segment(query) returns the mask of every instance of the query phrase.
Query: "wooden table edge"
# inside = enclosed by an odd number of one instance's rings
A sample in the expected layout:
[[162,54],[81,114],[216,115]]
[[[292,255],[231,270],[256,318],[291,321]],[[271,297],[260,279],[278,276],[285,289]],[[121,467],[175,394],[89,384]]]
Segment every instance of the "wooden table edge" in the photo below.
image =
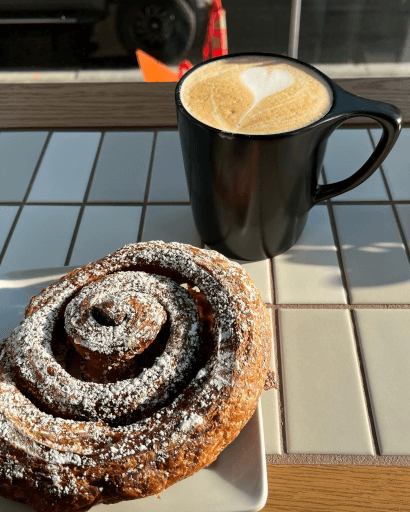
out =
[[410,510],[410,467],[374,466],[306,465],[278,465],[267,466],[269,495],[266,505],[262,510],[266,512],[288,511],[293,512],[341,511],[345,512],[372,511],[395,511]]
[[[142,82],[110,83],[52,83],[20,84],[0,84],[0,130],[63,129],[137,129],[148,128],[175,129],[177,126],[175,100],[175,83],[146,83]],[[340,86],[357,95],[394,104],[401,109],[405,121],[410,122],[410,78],[358,78],[352,79],[335,80]],[[371,121],[362,119],[348,121],[349,125],[367,125],[372,126]]]

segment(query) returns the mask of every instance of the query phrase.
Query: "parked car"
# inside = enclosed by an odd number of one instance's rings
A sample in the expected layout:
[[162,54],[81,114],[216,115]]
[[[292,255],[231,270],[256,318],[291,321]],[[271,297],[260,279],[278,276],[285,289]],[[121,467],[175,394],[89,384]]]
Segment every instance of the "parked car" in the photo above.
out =
[[83,55],[94,24],[107,16],[110,4],[117,4],[116,15],[116,25],[117,36],[127,53],[134,54],[137,47],[165,63],[175,63],[186,57],[199,34],[203,36],[207,21],[208,9],[205,0],[17,0],[0,0],[0,24],[9,26],[26,25],[44,25],[53,26],[52,32],[57,38],[67,31],[67,26],[79,36],[81,49]]
[[196,0],[118,0],[119,5],[117,13],[117,34],[124,47],[129,51],[134,51],[137,47],[150,54],[162,62],[167,63],[177,62],[183,59],[191,49],[196,39],[197,34],[203,35],[208,19],[208,10],[204,1]]

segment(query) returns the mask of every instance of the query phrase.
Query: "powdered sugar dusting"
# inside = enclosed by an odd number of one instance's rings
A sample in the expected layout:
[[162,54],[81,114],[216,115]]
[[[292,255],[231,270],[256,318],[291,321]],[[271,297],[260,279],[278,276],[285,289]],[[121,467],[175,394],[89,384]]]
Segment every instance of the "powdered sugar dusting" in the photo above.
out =
[[193,413],[187,418],[183,419],[179,426],[178,427],[181,431],[186,433],[191,431],[192,430],[197,426],[203,423],[203,417],[195,413]]
[[[74,502],[94,504],[106,494],[112,498],[114,491],[111,483],[115,471],[116,495],[119,502],[132,490],[137,498],[164,490],[171,476],[175,481],[196,472],[199,465],[208,465],[243,426],[254,411],[268,371],[266,353],[270,347],[267,316],[259,293],[241,267],[218,254],[177,243],[150,242],[129,245],[95,263],[74,271],[36,296],[27,308],[27,316],[0,348],[0,456],[9,462],[0,467],[0,487],[11,476],[24,475],[36,490],[40,485],[48,500],[56,499],[56,505],[46,510],[75,510]],[[157,343],[155,338],[165,321],[170,324],[170,335],[163,352],[136,377],[107,383],[81,381],[70,375],[57,361],[53,352],[55,331],[65,311],[66,334],[81,355],[88,359],[105,357],[113,363]],[[197,295],[203,296],[210,306],[213,325],[212,332],[205,333],[198,311]],[[212,337],[214,348],[202,367],[197,369],[207,335]],[[38,498],[38,510],[46,511]],[[218,431],[230,428],[221,438]],[[34,459],[39,470],[34,470],[31,463]],[[243,390],[245,381],[249,392]]]

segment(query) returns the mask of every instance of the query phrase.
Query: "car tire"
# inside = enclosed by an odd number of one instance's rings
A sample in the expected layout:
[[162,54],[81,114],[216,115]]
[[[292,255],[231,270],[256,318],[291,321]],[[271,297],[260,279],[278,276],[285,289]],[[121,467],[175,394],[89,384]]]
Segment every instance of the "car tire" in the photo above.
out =
[[134,55],[137,48],[144,51],[163,63],[173,64],[183,60],[191,48],[195,38],[196,28],[196,17],[194,11],[186,0],[122,0],[118,6],[117,15],[117,33],[120,40],[127,52]]

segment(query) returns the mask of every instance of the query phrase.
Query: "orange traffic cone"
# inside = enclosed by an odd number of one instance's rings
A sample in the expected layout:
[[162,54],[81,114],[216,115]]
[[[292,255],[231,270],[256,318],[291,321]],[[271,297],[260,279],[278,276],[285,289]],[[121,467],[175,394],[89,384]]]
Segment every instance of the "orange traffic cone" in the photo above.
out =
[[[226,12],[222,7],[221,0],[213,0],[209,5],[209,19],[206,38],[203,48],[203,60],[228,54],[227,42]],[[168,67],[138,48],[136,52],[137,59],[145,82],[178,82],[185,72],[192,67],[191,61],[186,60],[179,63],[179,73],[175,73]]]
[[143,76],[145,82],[177,82],[179,79],[179,75],[170,70],[168,67],[146,53],[144,51],[137,49],[136,54],[140,69],[141,69]]

